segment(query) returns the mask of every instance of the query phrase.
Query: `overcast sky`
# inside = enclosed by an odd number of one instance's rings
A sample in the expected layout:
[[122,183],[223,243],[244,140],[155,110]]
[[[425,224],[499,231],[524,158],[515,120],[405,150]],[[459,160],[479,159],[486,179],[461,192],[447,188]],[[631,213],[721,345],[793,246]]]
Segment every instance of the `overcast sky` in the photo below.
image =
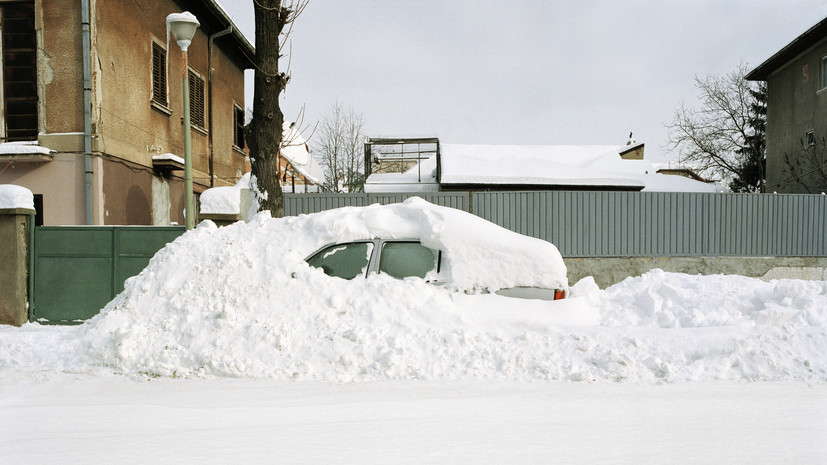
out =
[[[335,99],[363,114],[368,135],[437,135],[443,143],[482,144],[624,144],[631,130],[638,141],[646,142],[646,158],[659,160],[668,139],[665,127],[680,101],[695,105],[694,77],[730,72],[743,62],[755,67],[827,15],[827,2],[820,0],[736,1],[706,0],[685,1],[429,0],[312,0],[294,26],[290,64],[291,81],[282,99],[285,118],[294,119],[303,105],[306,109],[305,125],[321,119]],[[254,42],[253,4],[252,0],[221,0],[224,7],[249,39]],[[247,76],[247,106],[252,106],[252,78]]]

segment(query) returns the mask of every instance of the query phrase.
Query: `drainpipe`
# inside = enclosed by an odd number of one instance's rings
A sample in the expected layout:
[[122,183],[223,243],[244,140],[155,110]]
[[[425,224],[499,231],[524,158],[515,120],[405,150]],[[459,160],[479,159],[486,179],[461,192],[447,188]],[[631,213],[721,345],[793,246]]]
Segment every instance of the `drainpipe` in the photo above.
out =
[[93,190],[92,186],[93,172],[92,165],[91,122],[91,56],[90,8],[88,0],[80,0],[81,4],[82,22],[82,35],[83,51],[82,55],[83,65],[83,95],[84,117],[84,152],[85,174],[85,202],[86,224],[93,225]]
[[231,24],[228,28],[215,34],[209,36],[208,45],[208,118],[209,122],[208,145],[208,153],[210,181],[210,187],[214,187],[214,162],[213,139],[214,128],[213,123],[213,103],[212,99],[213,95],[212,84],[213,69],[212,64],[212,51],[214,39],[229,34],[234,30]]

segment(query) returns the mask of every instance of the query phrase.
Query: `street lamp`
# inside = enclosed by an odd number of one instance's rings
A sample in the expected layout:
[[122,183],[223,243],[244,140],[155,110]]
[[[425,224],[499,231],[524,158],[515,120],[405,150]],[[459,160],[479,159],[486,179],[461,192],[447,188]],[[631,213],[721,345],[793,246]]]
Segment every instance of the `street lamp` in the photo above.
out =
[[183,100],[184,150],[185,168],[185,204],[186,230],[194,229],[195,219],[192,176],[191,133],[190,122],[190,111],[187,52],[189,46],[197,28],[200,24],[194,15],[188,12],[174,13],[167,16],[166,21],[168,31],[172,33],[182,52],[183,80],[182,78]]

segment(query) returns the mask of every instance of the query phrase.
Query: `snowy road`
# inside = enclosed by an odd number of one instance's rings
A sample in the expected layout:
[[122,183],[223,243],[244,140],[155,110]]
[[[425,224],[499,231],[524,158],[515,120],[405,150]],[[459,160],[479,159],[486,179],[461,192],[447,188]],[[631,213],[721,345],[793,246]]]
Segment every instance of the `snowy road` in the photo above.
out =
[[[572,286],[570,298],[559,302],[522,301],[485,293],[466,295],[413,278],[400,281],[380,274],[350,281],[331,277],[303,262],[305,256],[346,231],[379,238],[385,225],[407,224],[425,236],[442,230],[441,214],[425,214],[411,202],[398,206],[374,206],[275,220],[260,216],[255,221],[219,228],[206,222],[165,247],[98,316],[75,328],[32,324],[17,328],[0,326],[0,465],[117,463],[122,464],[273,464],[424,464],[827,464],[827,281],[762,280],[733,275],[697,276],[654,270],[601,290],[588,277]],[[495,284],[520,271],[512,253],[497,257],[495,248],[468,248],[463,234],[454,237],[466,265],[451,268],[456,277],[475,275]],[[321,237],[310,237],[307,230],[322,230]]]
[[707,463],[752,464],[827,463],[827,386],[798,383],[738,383],[722,382],[669,385],[509,383],[505,382],[387,382],[334,385],[324,383],[234,379],[136,381],[119,377],[54,378],[39,380],[27,377],[0,385],[0,464],[180,463],[373,463],[414,464],[429,463],[520,464],[543,463],[686,464]]

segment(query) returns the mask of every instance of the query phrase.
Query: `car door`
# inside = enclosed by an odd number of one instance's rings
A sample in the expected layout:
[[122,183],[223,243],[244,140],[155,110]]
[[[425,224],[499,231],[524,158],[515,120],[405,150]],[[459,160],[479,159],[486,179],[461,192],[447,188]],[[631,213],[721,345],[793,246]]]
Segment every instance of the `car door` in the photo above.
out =
[[430,282],[437,282],[440,269],[442,252],[423,246],[418,240],[383,240],[380,245],[380,252],[376,272],[380,274],[385,274],[398,279],[413,277],[425,279]]
[[324,247],[305,260],[311,266],[322,269],[327,275],[349,280],[359,276],[366,277],[371,269],[371,261],[376,245],[373,241],[357,241],[346,243],[332,244]]

